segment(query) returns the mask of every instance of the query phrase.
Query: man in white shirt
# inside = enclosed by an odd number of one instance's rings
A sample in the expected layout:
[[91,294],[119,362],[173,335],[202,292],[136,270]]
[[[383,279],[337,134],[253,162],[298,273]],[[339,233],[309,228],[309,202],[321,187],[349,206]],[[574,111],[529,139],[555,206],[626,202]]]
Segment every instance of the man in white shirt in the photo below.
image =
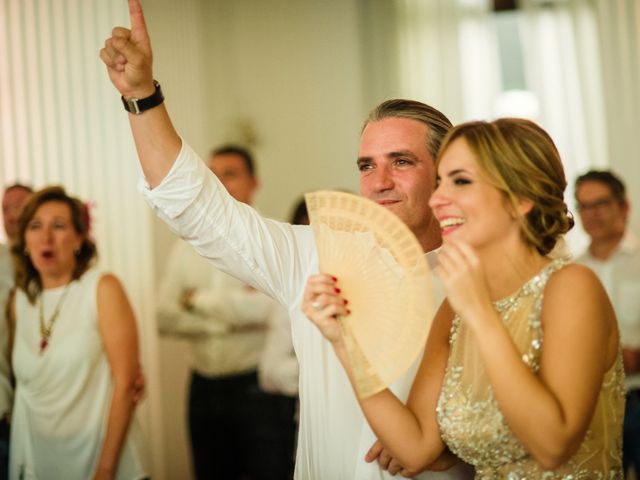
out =
[[[145,180],[141,186],[148,201],[168,224],[214,265],[273,297],[288,309],[292,324],[292,336],[300,367],[300,423],[295,478],[322,480],[387,478],[388,474],[374,464],[364,462],[364,456],[374,440],[343,370],[330,345],[300,311],[301,298],[308,275],[318,271],[318,259],[312,230],[305,226],[294,226],[263,218],[247,205],[234,201],[186,143],[176,134],[162,100],[159,85],[153,81],[151,47],[138,0],[129,0],[132,29],[115,28],[101,53],[111,80],[124,98]],[[372,112],[361,135],[358,164],[361,174],[361,193],[394,213],[408,225],[427,253],[441,245],[440,229],[428,206],[428,199],[436,185],[434,159],[441,140],[452,124],[439,111],[418,102],[397,100],[384,103]],[[445,472],[428,472],[424,478],[470,478],[459,464]],[[414,374],[415,370],[391,388],[405,400]]]
[[[274,312],[270,319],[265,345],[258,368],[258,377],[261,388],[266,391],[286,395],[298,399],[298,385],[299,367],[294,348],[291,332],[291,322],[287,310],[280,305]],[[292,225],[309,225],[308,213],[304,197],[300,198],[295,205],[289,220]]]
[[10,249],[17,236],[17,221],[23,205],[32,192],[30,187],[20,184],[13,184],[4,189],[2,200],[2,206],[3,222],[8,245],[0,244],[0,480],[7,478],[8,444],[9,437],[8,432],[9,428],[8,419],[12,410],[13,398],[13,391],[10,380],[10,374],[8,344],[8,330],[5,315],[8,296],[14,284],[14,272]]
[[[214,268],[195,252],[189,244],[180,241],[173,249],[161,286],[157,314],[161,334],[178,336],[189,340],[192,353],[192,375],[189,399],[189,424],[194,470],[198,479],[223,478],[264,479],[287,478],[292,473],[295,403],[293,398],[264,393],[258,387],[257,367],[264,347],[268,321],[280,308],[272,299],[230,276]],[[208,164],[230,194],[238,201],[250,206],[258,187],[253,158],[247,149],[235,146],[225,146],[212,151]]]
[[627,227],[630,206],[624,183],[610,171],[600,171],[592,170],[577,178],[575,184],[575,194],[578,210],[584,229],[589,236],[591,242],[588,249],[575,260],[589,266],[600,278],[612,302],[618,321],[623,351],[627,393],[624,423],[623,452],[623,465],[626,476],[633,465],[636,475],[640,474],[640,241]]

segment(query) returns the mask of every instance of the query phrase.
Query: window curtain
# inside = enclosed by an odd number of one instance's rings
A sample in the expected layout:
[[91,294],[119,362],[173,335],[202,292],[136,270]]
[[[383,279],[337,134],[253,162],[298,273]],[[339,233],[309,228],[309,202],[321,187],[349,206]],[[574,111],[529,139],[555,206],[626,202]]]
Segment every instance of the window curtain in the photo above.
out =
[[567,175],[570,181],[578,174],[592,167],[605,167],[607,146],[601,73],[602,69],[600,59],[596,13],[592,0],[581,0],[542,2],[535,0],[522,1],[523,10],[521,30],[525,62],[525,71],[529,87],[538,97],[541,104],[539,122],[550,133],[557,145],[562,157]]
[[[524,4],[523,28],[528,81],[541,100],[542,123],[556,141],[564,162],[570,184],[567,196],[569,204],[573,205],[573,181],[577,175],[593,168],[611,168],[625,178],[638,178],[640,171],[637,153],[640,149],[640,91],[640,3],[636,0],[569,0],[550,2],[526,0]],[[587,245],[587,239],[579,227],[573,230],[568,237],[574,251],[579,251]],[[639,204],[640,193],[629,183],[632,203]],[[637,225],[640,215],[633,211],[632,223]]]
[[364,71],[365,111],[384,99],[401,97],[422,101],[440,109],[455,123],[472,118],[484,118],[491,109],[492,102],[499,89],[499,72],[495,39],[490,17],[488,0],[360,0],[360,8],[363,28],[362,53]]
[[602,52],[602,73],[603,95],[605,101],[604,128],[609,139],[605,153],[607,164],[625,179],[632,205],[631,214],[631,226],[636,232],[640,230],[640,191],[637,180],[640,176],[640,15],[640,0],[595,0],[600,38],[599,46]]
[[77,0],[47,2],[36,0],[0,0],[0,187],[17,182],[26,183],[37,189],[53,184],[63,185],[68,192],[90,203],[92,232],[99,249],[99,267],[116,273],[123,282],[137,315],[142,360],[145,370],[148,399],[138,408],[138,415],[145,429],[156,478],[163,478],[160,419],[160,396],[157,392],[158,383],[156,327],[154,317],[154,272],[151,255],[151,213],[135,189],[139,168],[129,126],[118,95],[109,82],[98,53],[113,25],[125,25],[129,22],[126,2]]

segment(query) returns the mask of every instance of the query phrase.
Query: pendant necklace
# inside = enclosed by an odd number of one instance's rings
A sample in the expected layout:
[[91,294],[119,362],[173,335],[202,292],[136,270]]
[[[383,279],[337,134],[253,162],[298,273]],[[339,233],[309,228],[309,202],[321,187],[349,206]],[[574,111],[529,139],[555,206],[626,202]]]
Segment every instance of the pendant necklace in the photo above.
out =
[[43,354],[49,343],[49,339],[51,335],[54,324],[59,314],[60,310],[68,291],[71,282],[66,285],[60,298],[57,303],[53,313],[48,322],[45,323],[44,316],[44,309],[43,305],[44,301],[42,292],[40,296],[39,309],[39,322],[41,338],[40,343],[40,354]]

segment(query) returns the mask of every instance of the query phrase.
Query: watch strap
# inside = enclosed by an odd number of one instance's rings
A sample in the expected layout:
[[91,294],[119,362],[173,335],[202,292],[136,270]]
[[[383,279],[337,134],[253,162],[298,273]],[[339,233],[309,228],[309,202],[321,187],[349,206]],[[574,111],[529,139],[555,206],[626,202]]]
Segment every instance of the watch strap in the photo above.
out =
[[134,98],[126,99],[123,95],[121,98],[126,111],[133,114],[138,115],[163,103],[164,97],[159,83],[154,80],[155,92],[151,95],[141,99]]

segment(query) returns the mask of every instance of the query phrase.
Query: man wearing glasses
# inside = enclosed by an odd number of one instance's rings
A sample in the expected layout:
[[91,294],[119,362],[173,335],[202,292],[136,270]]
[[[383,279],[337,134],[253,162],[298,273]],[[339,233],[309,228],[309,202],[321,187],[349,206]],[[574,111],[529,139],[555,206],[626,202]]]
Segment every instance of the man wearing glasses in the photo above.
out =
[[575,185],[575,193],[579,215],[584,229],[589,236],[591,242],[588,249],[575,260],[590,267],[600,278],[610,298],[618,318],[626,377],[627,396],[624,425],[623,452],[623,464],[626,477],[632,465],[637,475],[640,474],[640,241],[627,227],[630,206],[626,193],[625,185],[618,177],[609,171],[596,171],[592,170],[577,178]]

